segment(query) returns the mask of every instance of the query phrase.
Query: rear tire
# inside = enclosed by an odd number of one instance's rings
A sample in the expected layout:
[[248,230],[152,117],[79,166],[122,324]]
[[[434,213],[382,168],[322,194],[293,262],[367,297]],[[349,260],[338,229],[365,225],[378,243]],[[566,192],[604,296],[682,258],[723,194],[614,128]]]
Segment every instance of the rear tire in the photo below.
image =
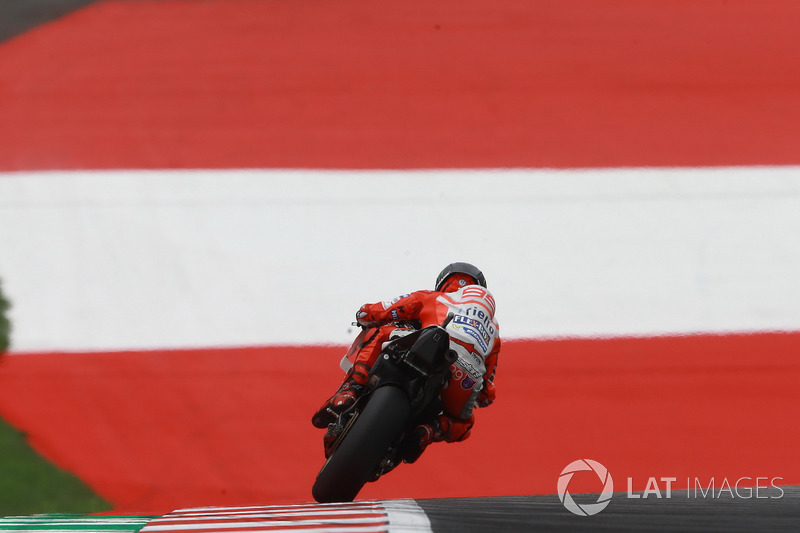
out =
[[393,386],[383,386],[374,391],[364,409],[359,415],[350,430],[322,468],[312,489],[313,496],[317,502],[322,503],[352,501],[374,472],[390,446],[404,428],[410,415],[411,407],[407,395],[400,388]]

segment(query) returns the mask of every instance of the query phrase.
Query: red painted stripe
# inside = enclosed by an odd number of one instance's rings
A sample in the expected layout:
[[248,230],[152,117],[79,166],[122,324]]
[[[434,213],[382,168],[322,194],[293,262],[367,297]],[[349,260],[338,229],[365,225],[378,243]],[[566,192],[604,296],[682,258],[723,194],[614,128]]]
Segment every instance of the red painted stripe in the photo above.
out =
[[142,532],[147,533],[174,532],[179,533],[226,533],[264,531],[291,531],[315,528],[359,530],[368,531],[387,531],[389,524],[388,515],[381,505],[375,503],[363,505],[359,504],[288,506],[273,506],[250,509],[224,508],[202,510],[198,512],[193,509],[179,510],[149,522]]
[[[632,476],[641,491],[648,476],[702,477],[781,476],[784,484],[800,484],[800,469],[795,457],[800,428],[791,422],[800,408],[800,333],[704,335],[680,337],[509,341],[504,344],[497,375],[498,400],[491,408],[479,410],[472,437],[463,443],[433,445],[415,465],[403,465],[361,493],[368,499],[554,493],[559,473],[573,460],[586,457],[602,462],[617,480]],[[337,365],[344,347],[278,347],[108,354],[44,354],[4,357],[0,386],[0,415],[30,435],[32,444],[46,456],[80,476],[122,510],[162,513],[181,507],[204,505],[246,505],[311,501],[310,487],[323,461],[320,431],[310,425],[310,415],[338,385],[341,375]]]
[[570,0],[457,0],[387,0],[376,3],[347,0],[315,3],[238,0],[199,2],[103,1],[0,46],[0,169],[292,167],[317,168],[686,166],[800,163],[800,31],[800,3],[780,0],[678,1],[665,2]]
[[301,513],[309,512],[322,513],[378,513],[383,512],[383,508],[377,504],[361,504],[356,502],[349,505],[324,505],[316,504],[300,505],[268,506],[259,508],[241,507],[214,508],[206,510],[198,510],[192,509],[176,511],[157,519],[175,521],[182,520],[224,518],[230,519],[268,516],[272,514],[292,512]]

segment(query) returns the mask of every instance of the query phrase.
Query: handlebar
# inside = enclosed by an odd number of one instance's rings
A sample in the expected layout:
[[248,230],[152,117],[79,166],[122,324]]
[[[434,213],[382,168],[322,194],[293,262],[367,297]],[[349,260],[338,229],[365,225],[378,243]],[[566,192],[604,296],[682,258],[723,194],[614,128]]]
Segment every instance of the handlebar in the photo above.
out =
[[443,328],[446,328],[448,324],[452,321],[454,317],[454,313],[453,312],[449,312],[447,316],[442,325]]
[[[441,325],[444,328],[446,328],[448,324],[452,321],[454,317],[454,313],[453,312],[449,312],[447,316]],[[363,329],[369,329],[365,326],[360,325],[357,321],[354,321],[350,323],[354,327],[360,327]]]

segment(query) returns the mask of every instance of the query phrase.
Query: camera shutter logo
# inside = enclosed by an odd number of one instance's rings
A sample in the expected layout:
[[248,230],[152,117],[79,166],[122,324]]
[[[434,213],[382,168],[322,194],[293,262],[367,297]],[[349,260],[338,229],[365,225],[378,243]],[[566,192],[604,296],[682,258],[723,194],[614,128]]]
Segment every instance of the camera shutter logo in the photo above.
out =
[[[577,515],[584,516],[589,516],[594,515],[602,511],[609,503],[613,494],[613,481],[612,477],[606,468],[598,462],[590,459],[581,459],[570,463],[561,473],[558,481],[557,490],[561,503],[571,512]],[[598,498],[596,503],[582,504],[575,502],[568,490],[568,486],[574,474],[582,471],[590,471],[595,473],[603,484],[603,489]]]

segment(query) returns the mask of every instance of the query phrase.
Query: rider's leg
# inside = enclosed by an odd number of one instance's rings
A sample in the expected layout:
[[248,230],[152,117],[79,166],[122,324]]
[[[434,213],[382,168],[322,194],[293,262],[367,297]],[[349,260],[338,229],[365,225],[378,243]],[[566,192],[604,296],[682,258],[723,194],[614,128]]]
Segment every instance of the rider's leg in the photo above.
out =
[[335,421],[339,414],[352,405],[364,390],[369,373],[371,368],[381,352],[383,343],[388,341],[396,326],[381,326],[375,335],[371,337],[365,345],[361,347],[355,358],[353,366],[347,374],[344,381],[332,397],[328,399],[312,417],[312,423],[315,427],[324,428]]

